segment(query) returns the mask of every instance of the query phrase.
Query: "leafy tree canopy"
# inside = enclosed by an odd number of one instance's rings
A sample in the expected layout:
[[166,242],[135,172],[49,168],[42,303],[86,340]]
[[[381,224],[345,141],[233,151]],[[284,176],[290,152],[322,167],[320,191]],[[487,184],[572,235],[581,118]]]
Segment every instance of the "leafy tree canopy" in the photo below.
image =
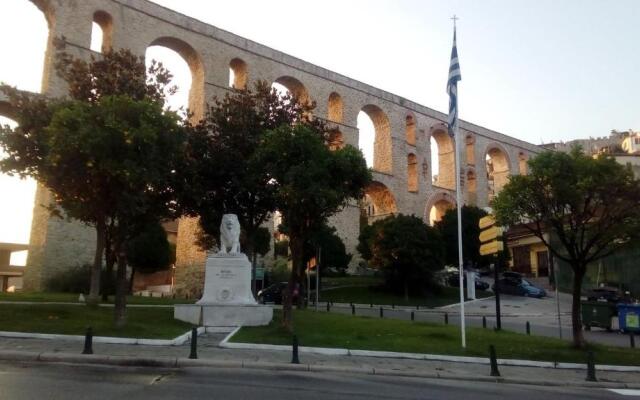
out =
[[[462,228],[463,250],[464,266],[469,265],[477,267],[487,265],[491,263],[491,257],[483,256],[479,255],[480,241],[479,239],[480,229],[478,225],[480,219],[488,214],[485,211],[477,207],[464,205],[461,210],[462,218]],[[445,214],[441,220],[437,222],[435,226],[439,231],[444,241],[445,251],[445,264],[458,266],[458,238],[457,215],[457,209],[449,209]]]

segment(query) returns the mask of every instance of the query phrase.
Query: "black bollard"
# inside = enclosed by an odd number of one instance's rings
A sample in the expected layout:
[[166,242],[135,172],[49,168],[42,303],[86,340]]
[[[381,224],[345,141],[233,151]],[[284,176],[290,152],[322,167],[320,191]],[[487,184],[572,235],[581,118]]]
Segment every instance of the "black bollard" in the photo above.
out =
[[414,311],[411,311],[411,321],[414,321],[415,320],[415,316]]
[[526,323],[526,334],[529,335],[531,334],[530,326],[530,322],[528,320]]
[[293,335],[292,352],[292,358],[291,363],[294,364],[300,364],[298,353],[298,340],[297,335]]
[[392,303],[392,309],[395,309],[395,304]]
[[193,327],[191,332],[191,336],[190,351],[189,359],[196,359],[198,358],[197,353],[197,335],[198,337],[197,327]]
[[330,311],[330,307],[331,307],[329,302],[327,302],[326,307],[326,311],[328,312]]
[[490,361],[491,371],[490,375],[496,377],[500,376],[499,370],[498,370],[496,353],[494,345],[490,345],[489,348]]
[[380,319],[381,318],[383,318],[383,307],[380,307],[379,312]]
[[486,329],[487,325],[487,323],[486,316],[483,316],[482,319],[482,327]]
[[356,311],[355,310],[355,305],[351,304],[351,311],[352,315],[355,315]]
[[596,377],[594,355],[592,351],[587,352],[587,374],[586,381],[595,382],[597,381]]
[[416,306],[416,310],[419,310],[419,307],[421,306],[417,305]]
[[444,316],[444,324],[447,325],[448,325],[449,322],[448,313],[445,313]]
[[92,340],[93,336],[92,329],[91,327],[88,327],[86,331],[85,337],[84,348],[82,352],[82,354],[93,354],[92,345]]
[[374,307],[373,306],[373,304],[371,301],[370,303],[370,308]]
[[629,332],[630,346],[631,348],[635,348],[635,337],[633,332]]

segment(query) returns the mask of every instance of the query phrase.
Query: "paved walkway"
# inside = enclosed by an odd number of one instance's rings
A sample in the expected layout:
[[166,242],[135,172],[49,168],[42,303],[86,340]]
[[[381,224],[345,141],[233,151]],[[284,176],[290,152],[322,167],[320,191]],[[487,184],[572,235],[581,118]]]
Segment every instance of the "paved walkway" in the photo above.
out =
[[[108,358],[103,356],[110,356],[110,363],[119,362],[123,365],[141,365],[190,366],[199,365],[204,366],[278,369],[282,370],[291,369],[311,371],[338,371],[353,373],[426,377],[449,379],[464,379],[478,381],[496,381],[490,374],[490,365],[450,362],[401,359],[388,357],[384,358],[349,356],[324,355],[301,353],[300,358],[301,365],[290,364],[292,354],[287,351],[263,350],[225,349],[217,346],[226,334],[214,334],[208,333],[198,338],[198,361],[187,360],[190,350],[190,343],[178,346],[154,346],[105,344],[93,343],[94,356],[80,356],[83,346],[82,342],[59,340],[20,339],[0,338],[0,360],[24,361],[29,360],[43,360],[80,363],[87,362],[96,363],[107,362]],[[500,366],[501,381],[509,383],[518,383],[542,385],[577,386],[587,386],[594,385],[606,387],[640,388],[640,372],[623,372],[597,371],[598,383],[585,382],[586,374],[585,369],[558,369],[530,367]]]

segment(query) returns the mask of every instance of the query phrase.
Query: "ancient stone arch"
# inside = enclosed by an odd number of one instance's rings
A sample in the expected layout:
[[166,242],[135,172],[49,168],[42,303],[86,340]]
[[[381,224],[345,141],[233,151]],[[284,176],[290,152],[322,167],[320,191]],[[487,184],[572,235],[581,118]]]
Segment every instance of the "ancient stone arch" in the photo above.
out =
[[431,127],[431,136],[435,141],[437,145],[438,172],[437,179],[433,179],[433,185],[438,187],[452,190],[455,189],[455,168],[454,147],[454,143],[452,139],[448,134],[447,127],[441,123]]
[[229,82],[230,87],[241,90],[246,88],[248,77],[248,68],[246,62],[241,59],[236,57],[231,60],[229,64],[230,73],[230,77]]
[[410,152],[407,156],[407,190],[410,192],[418,192],[419,188],[418,175],[418,163],[417,156]]
[[[190,108],[197,113],[204,111],[204,102],[214,95],[219,96],[230,90],[230,69],[234,72],[231,84],[238,88],[259,79],[279,82],[302,101],[319,100],[318,115],[332,121],[337,129],[331,145],[337,148],[346,142],[357,145],[358,130],[356,120],[358,112],[363,111],[372,121],[375,129],[373,172],[375,183],[367,191],[375,216],[396,213],[424,215],[427,221],[433,205],[440,214],[455,203],[453,189],[455,185],[453,141],[448,137],[445,114],[281,52],[144,0],[55,0],[32,0],[43,12],[49,26],[49,44],[43,76],[42,92],[55,98],[65,94],[65,85],[53,70],[53,38],[64,36],[69,51],[80,57],[89,58],[90,26],[98,11],[109,14],[112,32],[111,45],[115,48],[128,48],[142,56],[149,45],[164,46],[179,53],[190,67],[192,78],[189,100]],[[91,262],[93,234],[78,224],[52,219],[43,207],[35,206],[29,264],[36,281],[46,275],[45,266]],[[503,153],[505,160],[518,160],[519,151],[531,157],[541,151],[537,146],[480,126],[460,120],[460,134],[473,138],[474,160],[469,142],[462,151],[466,169],[474,166],[478,206],[486,206],[487,180],[482,156],[490,151],[496,157],[496,151],[488,148],[494,142]],[[198,221],[186,218],[179,223],[176,280],[179,271],[203,267],[203,253],[194,250],[193,241]],[[360,213],[357,200],[331,219],[357,265],[358,259],[356,248]],[[433,186],[428,176],[433,168],[429,159],[429,141],[418,135],[417,126],[432,127],[426,132],[438,145],[438,179]],[[414,166],[424,175],[424,186],[417,179],[420,197],[407,190],[413,186]],[[465,201],[474,204],[468,170],[463,190]],[[42,190],[36,204],[47,204],[47,192]],[[412,154],[421,161],[413,163]],[[428,211],[423,202],[429,198]],[[30,286],[38,289],[42,282]],[[103,31],[107,25],[101,20]],[[511,168],[518,169],[517,162]]]
[[368,104],[361,108],[363,112],[366,113],[373,123],[375,131],[374,145],[373,162],[373,170],[384,173],[391,174],[393,170],[392,149],[391,128],[388,116],[378,105]]
[[475,165],[475,138],[472,134],[469,134],[465,135],[465,141],[466,161],[467,165]]
[[[113,26],[113,20],[111,15],[105,11],[99,10],[94,12],[93,17],[93,22],[97,24],[101,30],[102,38],[102,42],[100,48],[101,52],[106,52],[112,48]],[[94,33],[92,31],[92,36]]]
[[520,175],[524,175],[528,174],[528,158],[527,154],[523,152],[519,152],[518,154],[519,172]]
[[179,54],[185,61],[190,68],[192,80],[189,92],[189,108],[196,119],[201,118],[204,114],[205,99],[204,90],[204,81],[205,71],[203,61],[199,53],[189,44],[185,41],[181,39],[169,36],[161,36],[151,42],[147,47],[154,46],[160,46],[168,48]]
[[488,200],[491,201],[508,182],[511,172],[509,155],[504,147],[498,143],[490,143],[485,150],[486,167],[488,187]]
[[333,92],[329,95],[328,104],[328,111],[327,116],[328,120],[334,122],[339,123],[343,123],[343,111],[344,107],[342,98],[337,92]]
[[445,191],[438,191],[430,196],[430,197],[426,204],[424,212],[425,219],[432,227],[437,222],[441,220],[447,210],[455,208],[456,206],[455,194]]
[[465,185],[464,190],[467,194],[466,200],[466,204],[477,204],[477,179],[475,169],[472,167],[468,167],[465,177],[464,184]]
[[396,201],[394,196],[387,186],[382,183],[377,181],[374,181],[369,184],[365,190],[365,197],[363,200],[363,207],[365,210],[369,223],[373,222],[376,220],[385,218],[394,214],[397,212],[397,208]]

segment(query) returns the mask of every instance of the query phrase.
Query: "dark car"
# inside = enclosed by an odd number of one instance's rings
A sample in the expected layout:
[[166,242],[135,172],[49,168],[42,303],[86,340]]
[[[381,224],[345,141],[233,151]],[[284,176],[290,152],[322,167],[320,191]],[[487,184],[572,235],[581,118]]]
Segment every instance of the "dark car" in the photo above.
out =
[[[288,282],[280,282],[271,285],[259,291],[257,295],[257,299],[259,303],[264,304],[268,303],[281,304],[283,300],[285,291],[287,290]],[[293,299],[294,304],[298,297],[302,294],[300,289],[296,292],[294,292]]]
[[[497,283],[500,293],[522,296],[541,298],[546,296],[546,291],[532,284],[517,273],[505,272],[502,277]],[[495,292],[496,282],[492,288]]]
[[622,301],[623,297],[621,293],[617,288],[613,287],[605,286],[600,287],[590,290],[587,294],[587,301],[600,301],[614,303],[618,303]]
[[[447,277],[447,284],[450,286],[459,287],[459,277],[458,273],[450,273]],[[490,286],[488,282],[482,281],[476,274],[475,279],[475,286],[476,290],[488,290]],[[467,286],[467,278],[466,273],[463,277],[463,284],[466,289]]]

